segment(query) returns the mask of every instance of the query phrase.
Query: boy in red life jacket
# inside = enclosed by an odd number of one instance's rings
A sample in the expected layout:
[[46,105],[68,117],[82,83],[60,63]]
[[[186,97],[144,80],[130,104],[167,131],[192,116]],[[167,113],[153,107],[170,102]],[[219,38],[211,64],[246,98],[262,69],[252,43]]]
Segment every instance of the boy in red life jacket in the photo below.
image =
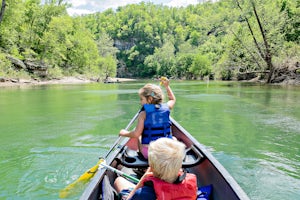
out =
[[[120,176],[115,181],[115,189],[122,194],[126,194],[121,199],[137,200],[141,199],[146,200],[195,200],[197,197],[197,182],[195,174],[186,173],[181,170],[182,162],[185,153],[185,145],[178,141],[168,138],[160,138],[155,141],[151,142],[149,146],[148,158],[149,162],[149,167],[147,171],[141,179],[139,183],[135,185]],[[128,188],[133,188],[132,190]]]
[[138,117],[138,122],[136,127],[133,131],[129,131],[124,129],[120,130],[119,135],[132,138],[137,138],[139,142],[138,141],[138,145],[139,150],[146,159],[148,158],[148,146],[150,142],[162,137],[172,138],[171,129],[171,125],[169,116],[170,114],[170,110],[175,106],[176,100],[174,93],[173,93],[169,84],[169,80],[165,77],[161,77],[161,83],[166,89],[167,94],[169,100],[165,103],[163,103],[163,94],[162,90],[158,85],[152,84],[147,84],[139,90],[140,102],[142,106],[142,109]]

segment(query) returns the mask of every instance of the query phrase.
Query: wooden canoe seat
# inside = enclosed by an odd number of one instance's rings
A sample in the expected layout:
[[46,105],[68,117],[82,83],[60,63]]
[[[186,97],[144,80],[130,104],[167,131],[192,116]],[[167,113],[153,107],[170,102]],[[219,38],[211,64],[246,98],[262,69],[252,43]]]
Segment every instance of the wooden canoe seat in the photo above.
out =
[[[135,151],[131,150],[127,148],[128,149],[124,149],[125,152],[122,154],[123,156],[124,157],[120,158],[120,163],[126,167],[131,168],[146,168],[150,165],[148,165],[148,160],[146,159],[140,154]],[[197,165],[202,161],[204,157],[203,156],[197,148],[193,145],[190,148],[186,149],[186,153],[182,166],[183,168],[187,168],[192,167]]]

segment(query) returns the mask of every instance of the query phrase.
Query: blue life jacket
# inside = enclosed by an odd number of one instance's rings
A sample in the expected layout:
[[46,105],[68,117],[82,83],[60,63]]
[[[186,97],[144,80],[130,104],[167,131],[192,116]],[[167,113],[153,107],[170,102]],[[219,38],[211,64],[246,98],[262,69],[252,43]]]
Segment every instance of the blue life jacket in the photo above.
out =
[[143,107],[146,113],[146,118],[144,124],[144,129],[142,135],[142,144],[149,144],[150,142],[162,137],[167,137],[172,138],[171,132],[171,128],[170,126],[171,124],[169,116],[170,114],[170,110],[167,104],[165,103],[163,104],[145,104]]

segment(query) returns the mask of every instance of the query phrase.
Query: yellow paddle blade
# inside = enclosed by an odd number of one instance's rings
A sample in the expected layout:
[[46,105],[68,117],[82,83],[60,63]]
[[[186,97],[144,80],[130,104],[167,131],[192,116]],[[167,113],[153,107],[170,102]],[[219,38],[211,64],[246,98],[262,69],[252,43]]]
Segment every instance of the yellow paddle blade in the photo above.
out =
[[100,159],[95,166],[92,167],[79,177],[77,180],[70,184],[66,187],[60,191],[59,196],[61,198],[65,198],[74,193],[75,189],[83,185],[87,182],[94,176],[98,169],[100,164],[105,161],[103,160],[105,159]]
[[167,78],[163,76],[160,78],[160,85],[164,84],[163,83],[163,81],[167,80]]

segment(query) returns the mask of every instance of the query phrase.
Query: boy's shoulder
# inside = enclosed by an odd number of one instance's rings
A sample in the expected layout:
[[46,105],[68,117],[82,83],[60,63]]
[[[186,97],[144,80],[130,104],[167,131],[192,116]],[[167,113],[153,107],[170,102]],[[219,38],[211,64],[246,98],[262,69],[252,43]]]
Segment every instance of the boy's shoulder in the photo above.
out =
[[156,197],[155,192],[153,188],[153,187],[148,186],[144,186],[142,187],[137,190],[136,191],[132,198],[129,200],[156,200]]

